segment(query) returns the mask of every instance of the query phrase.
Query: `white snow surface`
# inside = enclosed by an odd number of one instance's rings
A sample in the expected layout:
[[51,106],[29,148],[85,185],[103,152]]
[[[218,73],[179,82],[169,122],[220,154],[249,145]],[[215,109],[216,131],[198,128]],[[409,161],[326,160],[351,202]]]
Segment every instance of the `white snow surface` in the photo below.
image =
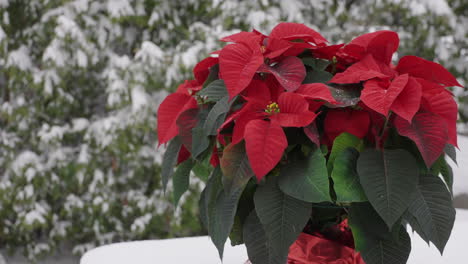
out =
[[457,160],[458,166],[453,161],[448,158],[447,159],[453,170],[454,174],[454,180],[453,191],[455,196],[462,194],[468,194],[468,137],[459,135],[458,140],[459,150],[457,150]]
[[7,66],[10,66],[17,67],[21,70],[24,71],[32,68],[33,66],[32,62],[29,56],[29,50],[25,45],[21,46],[16,50],[11,52],[7,60]]
[[[153,240],[118,243],[105,246],[99,247],[88,252],[81,258],[80,264],[101,264],[105,263],[120,264],[131,264],[135,263],[142,264],[177,264],[181,263],[202,264],[217,264],[221,263],[216,248],[208,237],[193,237],[191,238],[182,238],[162,240]],[[408,261],[409,264],[416,264],[420,263],[429,264],[456,263],[464,263],[461,261],[467,257],[463,253],[468,243],[468,210],[464,210],[458,209],[457,216],[452,235],[445,249],[443,257],[433,245],[429,246],[416,234],[411,234],[412,238],[412,252]],[[228,240],[225,246],[223,264],[242,264],[248,259],[247,254],[244,246],[231,247]]]

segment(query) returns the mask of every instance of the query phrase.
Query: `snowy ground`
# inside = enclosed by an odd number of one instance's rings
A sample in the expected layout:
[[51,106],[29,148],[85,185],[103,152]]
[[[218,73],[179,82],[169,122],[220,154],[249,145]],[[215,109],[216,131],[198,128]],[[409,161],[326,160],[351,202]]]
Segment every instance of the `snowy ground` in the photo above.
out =
[[457,151],[457,160],[458,166],[449,160],[449,162],[453,169],[454,175],[454,184],[453,188],[454,192],[454,203],[456,207],[461,208],[468,208],[468,137],[464,136],[459,136],[458,141],[459,139],[459,149],[462,151]]

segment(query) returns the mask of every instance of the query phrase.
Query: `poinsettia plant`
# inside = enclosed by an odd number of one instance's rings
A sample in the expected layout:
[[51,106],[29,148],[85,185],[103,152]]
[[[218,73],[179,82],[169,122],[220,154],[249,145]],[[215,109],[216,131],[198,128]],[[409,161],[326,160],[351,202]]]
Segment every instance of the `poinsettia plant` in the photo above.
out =
[[399,45],[398,33],[385,30],[362,35],[345,44],[330,45],[322,35],[302,24],[280,23],[267,36],[257,31],[239,33],[220,39],[228,44],[197,64],[193,69],[194,79],[186,81],[163,101],[158,111],[158,144],[168,144],[163,160],[162,175],[164,189],[171,178],[175,204],[188,188],[191,171],[207,183],[200,199],[200,217],[222,258],[224,245],[228,237],[233,245],[245,244],[251,263],[286,263],[293,243],[305,234],[320,234],[321,238],[336,240],[327,230],[346,221],[352,234],[350,246],[360,253],[365,263],[406,263],[412,246],[405,226],[410,225],[424,240],[432,242],[442,253],[451,233],[455,217],[451,193],[453,182],[452,170],[446,161],[446,156],[455,160],[457,105],[448,87],[461,86],[453,76],[439,64],[414,56],[404,56],[394,65],[391,60]]

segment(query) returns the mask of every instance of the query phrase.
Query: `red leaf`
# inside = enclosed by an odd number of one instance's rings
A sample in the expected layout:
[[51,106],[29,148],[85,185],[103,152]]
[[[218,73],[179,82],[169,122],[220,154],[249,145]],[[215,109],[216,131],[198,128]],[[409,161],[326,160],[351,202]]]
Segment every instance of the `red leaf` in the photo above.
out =
[[386,30],[382,30],[362,35],[352,40],[349,44],[344,47],[344,52],[358,59],[363,58],[367,54],[371,54],[375,59],[384,63],[388,65],[391,61],[392,56],[394,52],[398,49],[399,43],[399,38],[396,32]]
[[260,180],[278,164],[288,144],[284,130],[277,124],[262,120],[252,120],[246,125],[245,134],[246,150],[252,168],[258,180]]
[[192,129],[197,125],[198,121],[197,117],[199,110],[198,108],[191,108],[181,113],[178,117],[176,121],[178,128],[179,133],[178,134],[180,138],[182,143],[186,148],[191,149],[192,149]]
[[245,128],[248,123],[252,120],[258,119],[262,119],[264,115],[263,110],[261,114],[255,111],[247,111],[242,115],[235,121],[235,125],[233,131],[232,144],[236,144],[243,140],[244,138]]
[[284,56],[297,56],[302,53],[307,49],[312,49],[317,47],[308,42],[289,42],[292,46],[291,48],[286,51],[283,55]]
[[308,99],[309,107],[309,111],[313,112],[317,112],[320,108],[320,107],[324,105],[326,103],[323,101],[319,101]]
[[335,138],[343,132],[347,132],[356,136],[360,138],[364,138],[369,132],[370,120],[369,114],[365,111],[355,110],[348,108],[342,109],[331,109],[328,111],[324,121],[324,133],[332,143]]
[[264,81],[260,80],[256,80],[254,79],[248,86],[244,91],[242,94],[248,102],[249,101],[254,101],[259,102],[266,105],[268,102],[272,100],[271,95],[270,89]]
[[306,71],[305,67],[300,59],[296,57],[290,56],[291,57],[286,57],[277,64],[273,66],[266,66],[266,70],[274,75],[277,80],[286,90],[290,91],[294,91],[300,86],[306,75]]
[[182,145],[179,152],[178,156],[177,165],[187,160],[191,155],[191,154],[184,145]]
[[[381,81],[376,79],[365,82],[364,87],[361,93],[361,101],[367,105],[371,109],[385,116],[387,116],[390,109],[392,105],[399,95],[403,90],[408,82],[408,76],[407,74],[396,77],[390,84],[386,89],[386,81]],[[419,107],[419,103],[417,106]]]
[[270,36],[272,38],[291,40],[301,39],[305,41],[314,43],[318,45],[323,44],[328,41],[316,31],[304,25],[305,24],[283,22],[279,24],[271,31]]
[[219,61],[219,59],[214,57],[207,57],[201,61],[194,67],[193,72],[195,79],[199,82],[197,83],[203,84],[206,80],[209,74],[209,71],[212,66],[216,65]]
[[339,44],[335,45],[331,45],[323,47],[319,47],[315,49],[312,50],[312,52],[315,58],[319,58],[328,60],[332,60],[335,55],[336,57],[336,53],[345,45],[343,44]]
[[185,80],[184,83],[180,84],[177,89],[176,92],[176,93],[180,93],[188,95],[192,95],[202,89],[202,85],[196,80]]
[[452,96],[444,91],[440,91],[438,94],[434,94],[427,98],[427,100],[430,106],[430,111],[442,117],[447,125],[449,141],[447,142],[457,147],[457,133],[456,124],[458,116],[458,109],[457,104]]
[[212,154],[210,158],[210,163],[212,166],[212,167],[216,168],[220,163],[219,155],[218,152],[218,148],[215,146],[214,146]]
[[221,41],[225,42],[244,43],[248,43],[246,44],[253,42],[261,44],[261,43],[264,38],[263,33],[262,35],[259,31],[249,32],[241,31],[241,32],[230,35],[222,38]]
[[437,94],[443,91],[452,96],[454,95],[442,85],[416,77],[412,77],[421,85],[422,88],[423,96],[426,96],[430,98],[436,94]]
[[396,116],[394,123],[397,130],[400,135],[407,137],[414,141],[420,152],[428,168],[437,160],[442,153],[448,139],[446,124],[442,118],[435,114],[425,112],[419,113],[414,116],[412,123],[410,123],[402,118]]
[[422,94],[422,90],[421,86],[417,81],[410,77],[406,85],[391,106],[391,110],[395,112],[396,114],[410,122],[420,107]]
[[273,38],[268,38],[267,41],[265,56],[267,58],[273,59],[281,55],[288,50],[293,46],[290,42],[285,40]]
[[242,44],[232,44],[224,47],[221,51],[219,55],[220,74],[225,82],[228,92],[231,98],[237,95],[249,85],[255,74],[259,66],[263,64],[263,56],[259,48],[257,49],[253,49],[246,45]]
[[309,84],[304,84],[300,86],[298,90],[295,91],[295,93],[302,95],[304,98],[322,100],[328,102],[332,104],[339,104],[334,98],[328,86],[322,83],[311,83]]
[[462,86],[451,73],[438,63],[432,62],[416,56],[405,56],[401,58],[396,68],[397,71],[402,74],[407,73],[412,76],[422,78],[426,80],[434,82],[443,84],[447,86]]
[[283,93],[285,90],[273,75],[268,75],[265,81],[267,86],[268,87],[269,87],[271,95],[271,101],[277,101],[279,97],[279,95]]
[[379,66],[375,60],[371,55],[366,56],[360,61],[352,65],[343,72],[342,73],[338,73],[328,82],[333,83],[343,84],[350,83],[357,83],[374,78],[386,78],[390,77],[382,72]]
[[317,115],[314,113],[309,111],[309,105],[307,101],[301,96],[294,93],[286,92],[281,94],[278,100],[278,104],[280,111],[279,113],[270,116],[270,120],[277,121],[280,126],[285,127],[303,127],[308,125],[314,120]]
[[309,139],[318,146],[320,146],[320,136],[317,128],[315,122],[303,128],[304,132]]
[[157,129],[159,145],[167,142],[173,138],[178,134],[178,128],[176,122],[177,119],[181,113],[188,109],[197,108],[197,104],[196,100],[192,97],[188,95],[180,93],[173,93],[165,98],[159,107],[157,117],[158,117],[157,124]]
[[218,132],[218,134],[223,130],[227,128],[234,120],[238,118],[241,113],[241,110],[237,110],[229,114],[222,125],[219,128],[217,132]]

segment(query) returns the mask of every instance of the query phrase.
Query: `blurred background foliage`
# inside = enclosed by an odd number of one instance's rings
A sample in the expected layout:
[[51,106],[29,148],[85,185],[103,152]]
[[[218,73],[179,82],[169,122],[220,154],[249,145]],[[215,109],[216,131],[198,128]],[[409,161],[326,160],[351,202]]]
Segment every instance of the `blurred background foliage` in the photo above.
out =
[[[280,21],[302,22],[318,30],[333,43],[348,41],[359,34],[380,29],[391,29],[399,33],[401,41],[398,57],[411,54],[441,63],[457,76],[460,82],[466,86],[468,78],[468,2],[463,0],[287,0],[236,1],[228,0],[0,0],[0,249],[23,254],[32,260],[64,249],[79,255],[96,246],[118,241],[198,235],[204,233],[198,221],[197,201],[202,182],[193,180],[190,192],[184,195],[180,208],[173,207],[169,194],[162,193],[159,176],[162,147],[157,148],[155,128],[157,107],[168,91],[173,91],[183,80],[192,78],[191,68],[210,52],[220,47],[219,38],[238,31],[256,29],[266,33]],[[468,93],[458,88],[455,93],[460,103],[460,132],[466,132],[465,124],[468,119]]]

